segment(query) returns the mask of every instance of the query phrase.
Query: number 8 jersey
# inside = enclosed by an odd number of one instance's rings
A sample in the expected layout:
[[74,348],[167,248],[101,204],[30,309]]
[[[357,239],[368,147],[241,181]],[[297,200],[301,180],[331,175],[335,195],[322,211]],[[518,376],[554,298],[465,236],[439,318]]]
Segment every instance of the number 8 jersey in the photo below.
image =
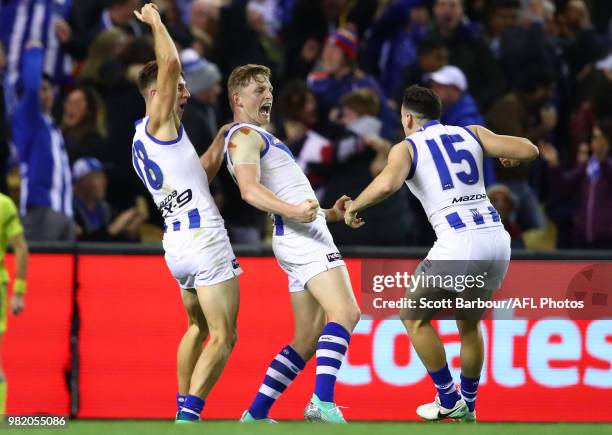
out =
[[406,182],[408,187],[421,203],[438,238],[446,231],[462,232],[461,231],[495,227],[503,227],[499,214],[491,204],[486,194],[483,173],[483,164],[484,150],[478,138],[467,128],[443,125],[436,121],[429,121],[418,131],[405,138],[413,153],[412,164]]
[[155,138],[147,131],[149,116],[136,122],[136,129],[132,146],[132,161],[136,172],[148,189],[152,196],[165,221],[164,232],[178,231],[187,229],[209,227],[223,227],[223,221],[210,193],[208,179],[197,154],[182,125],[179,129],[178,136],[174,141],[162,141]]

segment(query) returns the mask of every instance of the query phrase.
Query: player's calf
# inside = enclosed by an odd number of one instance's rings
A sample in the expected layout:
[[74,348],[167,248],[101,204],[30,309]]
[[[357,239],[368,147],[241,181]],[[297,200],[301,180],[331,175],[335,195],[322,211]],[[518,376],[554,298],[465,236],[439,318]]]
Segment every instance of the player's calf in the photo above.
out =
[[247,422],[253,420],[265,420],[269,419],[268,414],[272,406],[278,398],[284,392],[305,366],[305,362],[295,349],[290,346],[286,346],[275,357],[270,364],[267,370],[262,384],[253,402],[247,411],[243,415],[241,421]]

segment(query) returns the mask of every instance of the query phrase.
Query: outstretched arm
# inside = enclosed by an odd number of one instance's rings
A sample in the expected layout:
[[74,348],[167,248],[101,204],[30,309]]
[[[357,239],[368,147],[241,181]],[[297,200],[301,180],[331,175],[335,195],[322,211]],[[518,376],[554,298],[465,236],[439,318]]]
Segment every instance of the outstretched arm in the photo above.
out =
[[539,154],[538,149],[531,141],[525,138],[514,136],[500,135],[496,134],[482,126],[473,125],[466,127],[477,136],[482,144],[487,154],[492,157],[501,158],[504,166],[516,166],[511,162],[504,163],[504,160],[517,161],[531,161],[538,157]]
[[[43,114],[40,97],[40,89],[42,81],[43,72],[44,52],[42,45],[39,41],[29,41],[26,45],[26,49],[24,53],[23,58],[21,74],[24,90],[23,94],[17,105],[13,119],[13,131],[16,145],[20,148],[25,142],[25,138],[30,136],[32,131],[32,127],[37,124]],[[27,153],[23,150],[19,150],[25,155]]]
[[383,170],[349,206],[345,214],[345,223],[353,228],[357,228],[361,226],[365,223],[361,218],[357,218],[357,213],[370,207],[382,201],[400,189],[408,175],[412,161],[412,157],[409,151],[406,140],[394,145],[389,153],[387,164]]
[[278,198],[275,194],[260,183],[260,153],[264,145],[262,138],[254,132],[246,134],[238,130],[231,137],[228,147],[228,151],[233,162],[236,179],[243,200],[262,211],[280,215],[286,218],[296,220],[300,222],[312,222],[316,217],[319,205],[317,201],[312,198],[297,205],[290,204]]
[[[156,92],[152,98],[149,125],[150,132],[157,137],[161,126],[169,120],[173,120],[177,96],[177,90],[181,67],[178,53],[176,47],[160,17],[157,7],[152,3],[148,3],[139,11],[133,11],[137,18],[151,27],[154,39],[154,47],[158,70]],[[176,138],[176,132],[170,132],[170,138],[163,137],[168,133],[164,131],[159,138],[163,140]]]

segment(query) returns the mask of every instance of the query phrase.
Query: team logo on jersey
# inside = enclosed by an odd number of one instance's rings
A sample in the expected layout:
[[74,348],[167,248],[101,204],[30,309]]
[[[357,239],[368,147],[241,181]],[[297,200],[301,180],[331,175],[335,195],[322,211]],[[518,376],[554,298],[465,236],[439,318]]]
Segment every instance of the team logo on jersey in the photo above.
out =
[[191,189],[188,189],[180,194],[175,190],[169,195],[160,203],[158,207],[164,218],[170,215],[178,209],[190,202],[193,197]]
[[326,255],[328,262],[340,261],[342,258],[341,254],[338,252],[334,252]]
[[469,195],[453,198],[452,204],[463,202],[478,200],[485,199],[487,198],[486,194],[476,194],[474,195]]
[[240,266],[237,259],[235,258],[233,259],[232,260],[232,265],[233,269],[237,269],[241,267]]

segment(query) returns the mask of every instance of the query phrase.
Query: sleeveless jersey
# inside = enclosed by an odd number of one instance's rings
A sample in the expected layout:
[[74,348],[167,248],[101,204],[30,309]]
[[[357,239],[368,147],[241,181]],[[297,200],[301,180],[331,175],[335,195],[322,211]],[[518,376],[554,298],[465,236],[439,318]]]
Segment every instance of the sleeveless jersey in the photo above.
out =
[[432,226],[438,237],[445,231],[460,231],[503,226],[499,215],[488,199],[485,189],[483,173],[483,164],[484,150],[478,138],[467,128],[443,125],[436,121],[429,121],[418,131],[405,139],[412,148],[413,155],[412,164],[406,182],[408,187],[421,203]]
[[[309,182],[288,147],[278,139],[260,127],[245,123],[237,123],[231,127],[225,138],[225,149],[226,161],[229,172],[235,180],[234,167],[228,152],[228,144],[233,133],[239,129],[246,129],[251,130],[253,134],[260,134],[264,140],[265,146],[260,155],[260,183],[271,191],[282,200],[291,204],[296,205],[308,199],[316,200],[316,196]],[[316,225],[320,224],[321,217],[325,223],[324,213],[319,208],[319,216],[312,223],[301,223],[291,220],[286,220],[278,215],[274,215],[275,235],[280,236],[291,232],[310,233]]]
[[151,194],[165,221],[164,232],[206,227],[223,227],[223,221],[210,193],[208,179],[197,154],[182,125],[180,126],[177,139],[170,141],[162,141],[155,138],[146,130],[149,117],[136,122],[136,129],[132,146],[132,161],[136,172]]

